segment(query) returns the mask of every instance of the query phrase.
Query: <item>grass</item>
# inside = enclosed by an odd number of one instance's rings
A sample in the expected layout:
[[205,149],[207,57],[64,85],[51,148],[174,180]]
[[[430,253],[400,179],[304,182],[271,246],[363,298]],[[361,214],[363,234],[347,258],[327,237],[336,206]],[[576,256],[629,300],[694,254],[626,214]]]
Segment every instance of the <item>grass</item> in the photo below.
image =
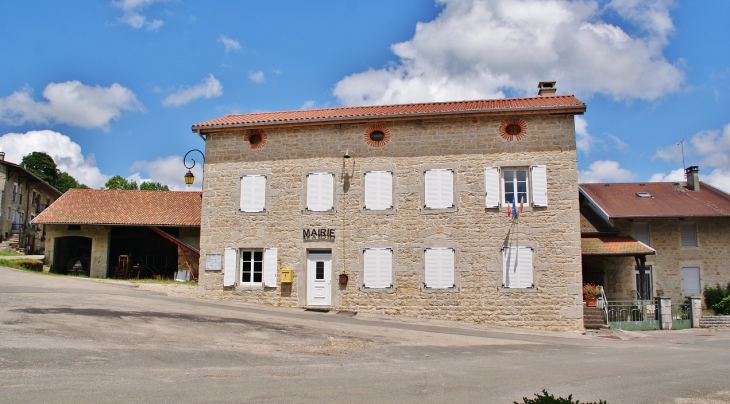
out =
[[4,251],[0,251],[0,256],[22,256],[25,254],[22,254],[14,252]]
[[[16,260],[14,260],[0,259],[0,266],[11,267],[9,268],[19,269],[27,272],[40,273],[44,273],[41,271],[37,271],[31,270],[18,264]],[[40,263],[42,264],[42,261],[38,260],[21,260],[26,262],[29,261]]]
[[192,281],[181,282],[173,279],[162,279],[158,278],[158,279],[145,278],[143,279],[130,279],[122,280],[132,283],[158,284],[170,284],[174,283],[189,284],[195,284],[198,282]]

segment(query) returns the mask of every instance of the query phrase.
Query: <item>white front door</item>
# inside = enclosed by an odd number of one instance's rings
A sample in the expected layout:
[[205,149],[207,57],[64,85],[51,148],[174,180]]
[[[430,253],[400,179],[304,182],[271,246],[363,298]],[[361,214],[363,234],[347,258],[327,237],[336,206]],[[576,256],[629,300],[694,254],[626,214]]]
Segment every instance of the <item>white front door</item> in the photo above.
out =
[[307,305],[312,306],[330,306],[332,294],[331,285],[332,271],[331,266],[332,262],[331,257],[331,252],[309,252],[308,256],[307,279]]

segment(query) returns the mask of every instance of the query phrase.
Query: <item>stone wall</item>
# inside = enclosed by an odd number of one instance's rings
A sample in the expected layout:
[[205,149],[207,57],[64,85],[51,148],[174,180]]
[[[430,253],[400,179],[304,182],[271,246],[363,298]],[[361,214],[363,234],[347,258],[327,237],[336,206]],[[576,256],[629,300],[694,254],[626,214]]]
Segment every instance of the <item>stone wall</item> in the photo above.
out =
[[[207,254],[223,254],[225,248],[278,248],[278,267],[294,269],[294,283],[289,285],[278,284],[277,288],[223,287],[223,272],[203,271],[200,280],[201,294],[215,298],[291,307],[306,306],[306,261],[308,249],[332,249],[333,309],[385,313],[554,330],[582,330],[581,264],[574,120],[572,115],[524,115],[528,133],[520,142],[501,139],[498,129],[504,117],[477,116],[424,119],[419,126],[412,120],[344,124],[337,130],[333,124],[266,128],[266,146],[252,150],[242,131],[223,131],[207,135],[201,235],[201,263]],[[484,167],[528,167],[532,165],[547,165],[548,208],[526,207],[516,223],[506,216],[506,208],[485,209]],[[534,289],[502,289],[502,247],[508,236],[534,248]],[[446,290],[424,289],[423,249],[427,247],[454,247],[456,252],[455,288]],[[439,211],[423,210],[424,169],[449,167],[455,170],[454,192],[455,208]],[[393,247],[393,288],[374,290],[363,289],[362,250],[368,247]],[[363,173],[372,170],[394,171],[394,210],[386,213],[363,211]],[[328,171],[336,174],[335,212],[304,212],[306,196],[306,173]],[[240,177],[247,174],[267,174],[267,204],[265,213],[239,213]],[[363,138],[368,127],[377,123],[387,127],[392,137],[385,147],[370,147]],[[334,228],[337,234],[333,241],[304,242],[301,230],[311,228]],[[346,287],[338,285],[336,279],[341,272],[350,275]],[[353,158],[343,159],[343,151],[349,150]]]
[[[658,253],[654,256],[647,256],[646,266],[652,265],[653,287],[654,295],[668,297],[675,301],[682,301],[687,297],[682,290],[682,266],[699,266],[701,288],[719,283],[726,286],[730,279],[730,218],[687,218],[683,221],[676,218],[667,219],[647,219],[650,230],[650,244]],[[623,279],[617,292],[630,296],[635,289],[634,260],[629,260],[621,269],[619,277]],[[682,222],[692,222],[697,224],[697,247],[681,247],[680,226]],[[615,225],[624,235],[632,235],[632,222],[628,220],[615,220]]]
[[[54,256],[55,240],[60,237],[73,236],[85,237],[91,239],[90,277],[103,278],[107,277],[109,253],[109,247],[111,231],[110,227],[87,225],[82,225],[80,230],[67,230],[68,225],[46,225],[46,247],[44,257],[44,264],[48,265],[52,265]],[[58,269],[51,270],[58,272]]]

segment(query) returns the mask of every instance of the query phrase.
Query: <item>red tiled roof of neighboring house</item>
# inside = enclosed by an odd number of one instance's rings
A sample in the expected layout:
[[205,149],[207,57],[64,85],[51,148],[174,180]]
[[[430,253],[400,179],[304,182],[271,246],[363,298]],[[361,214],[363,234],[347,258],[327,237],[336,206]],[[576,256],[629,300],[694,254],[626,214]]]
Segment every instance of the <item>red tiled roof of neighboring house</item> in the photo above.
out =
[[357,119],[419,117],[441,115],[475,113],[484,113],[504,111],[533,111],[563,109],[570,109],[573,113],[581,114],[585,111],[586,105],[572,95],[558,95],[517,98],[424,103],[375,106],[342,107],[336,108],[251,113],[245,114],[232,114],[219,118],[198,123],[192,126],[192,130],[196,132],[202,129],[211,129],[228,127],[322,122],[343,121]]
[[35,224],[73,224],[118,225],[191,227],[200,226],[201,218],[201,192],[160,191],[108,190],[80,189],[70,189],[32,221]]
[[[580,184],[580,190],[595,206],[605,213],[607,219],[622,218],[663,217],[707,217],[730,216],[730,195],[729,195],[701,181],[699,191],[693,191],[687,188],[684,183],[658,182],[654,183],[602,183]],[[639,197],[637,193],[647,193],[648,197]]]
[[623,237],[605,236],[603,237],[587,237],[581,238],[581,255],[594,255],[605,256],[607,255],[618,256],[655,255],[655,250],[641,243],[630,237]]

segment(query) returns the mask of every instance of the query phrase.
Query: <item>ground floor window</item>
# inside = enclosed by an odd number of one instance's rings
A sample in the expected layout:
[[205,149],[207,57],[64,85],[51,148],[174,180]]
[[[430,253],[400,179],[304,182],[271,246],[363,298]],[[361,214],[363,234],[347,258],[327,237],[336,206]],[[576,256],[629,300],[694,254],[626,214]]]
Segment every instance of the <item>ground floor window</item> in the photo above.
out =
[[642,299],[651,299],[653,295],[653,291],[652,280],[653,280],[652,273],[652,266],[645,266],[644,283],[644,288],[642,292],[641,290],[640,281],[640,272],[638,267],[635,268],[635,273],[636,291],[641,291],[641,295]]
[[392,272],[393,250],[389,248],[370,248],[363,251],[364,275],[364,286],[367,288],[392,288]]
[[455,287],[454,279],[455,261],[455,252],[453,248],[427,248],[424,255],[425,273],[425,287],[436,289],[445,289]]
[[524,246],[516,247],[503,247],[503,288],[530,288],[534,286],[533,275],[533,248]]
[[686,266],[682,268],[682,277],[683,275],[682,283],[683,295],[697,295],[701,293],[700,278],[700,270],[699,266]]
[[257,250],[240,250],[241,262],[241,284],[260,284],[263,280],[263,251]]

